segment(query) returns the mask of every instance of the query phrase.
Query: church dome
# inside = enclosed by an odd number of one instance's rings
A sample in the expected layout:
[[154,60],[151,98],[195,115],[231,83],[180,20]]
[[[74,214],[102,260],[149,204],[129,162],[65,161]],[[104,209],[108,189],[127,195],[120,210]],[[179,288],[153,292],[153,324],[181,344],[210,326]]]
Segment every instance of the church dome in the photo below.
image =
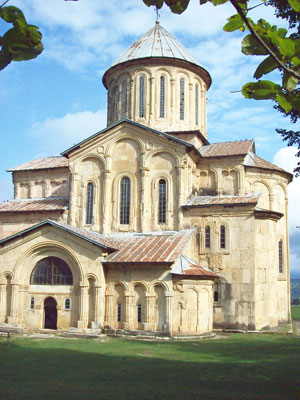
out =
[[156,21],[156,25],[128,48],[108,69],[103,76],[103,84],[108,90],[108,125],[123,118],[127,118],[162,131],[181,131],[200,130],[206,137],[206,92],[211,84],[211,78],[207,70],[189,53],[186,48]]

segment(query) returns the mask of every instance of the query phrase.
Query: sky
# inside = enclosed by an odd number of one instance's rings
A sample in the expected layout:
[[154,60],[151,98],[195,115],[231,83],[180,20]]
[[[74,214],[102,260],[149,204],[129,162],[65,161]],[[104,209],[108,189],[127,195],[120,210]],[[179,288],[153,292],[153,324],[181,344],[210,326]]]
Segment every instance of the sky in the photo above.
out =
[[[155,9],[146,7],[142,0],[111,1],[91,0],[68,1],[60,0],[43,1],[39,0],[10,0],[8,4],[22,8],[28,23],[38,26],[43,36],[44,51],[37,59],[24,62],[14,62],[0,72],[0,202],[13,197],[11,175],[5,170],[35,158],[58,155],[72,145],[106,127],[106,106],[107,94],[102,82],[102,74],[127,48],[154,25],[156,18]],[[191,0],[189,8],[181,15],[173,15],[166,6],[159,11],[161,25],[177,38],[210,73],[213,83],[208,92],[208,138],[211,143],[254,138],[258,155],[291,172],[296,165],[295,149],[286,147],[274,129],[279,128],[299,130],[299,126],[292,125],[289,120],[274,110],[271,102],[244,99],[239,91],[244,84],[253,80],[253,74],[261,58],[243,55],[240,49],[243,32],[226,33],[222,30],[227,18],[235,13],[230,4],[215,7],[210,4],[199,6],[199,0]],[[292,277],[300,276],[300,228],[300,216],[297,202],[300,197],[300,178],[295,178],[289,186],[290,257]],[[250,15],[253,21],[263,17],[273,24],[284,26],[284,22],[276,19],[271,8],[263,5],[254,9]],[[9,28],[8,24],[0,22],[0,36]],[[281,78],[274,73],[273,80]]]

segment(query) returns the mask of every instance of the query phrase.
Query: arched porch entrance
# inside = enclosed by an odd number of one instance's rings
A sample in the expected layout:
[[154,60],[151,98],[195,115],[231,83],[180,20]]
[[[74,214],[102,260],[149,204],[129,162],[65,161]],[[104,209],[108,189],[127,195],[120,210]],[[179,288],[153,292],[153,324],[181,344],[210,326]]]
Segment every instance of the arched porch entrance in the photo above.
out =
[[57,304],[56,300],[52,297],[47,297],[44,302],[44,317],[45,315],[44,323],[44,328],[47,329],[57,329]]

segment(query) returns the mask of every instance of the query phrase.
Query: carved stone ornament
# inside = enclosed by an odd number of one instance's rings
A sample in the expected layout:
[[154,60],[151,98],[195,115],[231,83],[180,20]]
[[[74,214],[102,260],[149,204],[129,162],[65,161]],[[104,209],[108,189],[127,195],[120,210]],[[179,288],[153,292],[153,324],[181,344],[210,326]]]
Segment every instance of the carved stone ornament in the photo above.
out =
[[99,154],[100,152],[100,154],[104,153],[104,146],[99,146],[97,150]]
[[222,256],[220,255],[209,255],[208,258],[208,262],[209,268],[213,271],[219,271],[224,269],[223,260]]
[[173,290],[176,291],[181,292],[179,293],[184,293],[183,285],[181,284],[178,284],[174,285],[174,286]]

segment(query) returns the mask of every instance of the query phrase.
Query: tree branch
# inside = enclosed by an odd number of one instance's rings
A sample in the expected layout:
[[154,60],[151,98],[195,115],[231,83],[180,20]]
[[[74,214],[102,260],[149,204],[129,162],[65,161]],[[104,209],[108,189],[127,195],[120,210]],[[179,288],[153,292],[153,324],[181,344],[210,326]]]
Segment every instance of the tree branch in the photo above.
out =
[[4,7],[5,5],[6,4],[7,4],[9,0],[8,0],[4,1],[4,2],[1,6],[0,4],[0,8]]
[[255,38],[263,47],[268,53],[282,69],[297,79],[300,80],[300,74],[299,74],[282,63],[276,55],[261,38],[256,32],[253,28],[251,24],[248,20],[241,7],[237,4],[236,0],[229,0],[238,13],[241,17],[244,22],[249,29],[251,33]]

